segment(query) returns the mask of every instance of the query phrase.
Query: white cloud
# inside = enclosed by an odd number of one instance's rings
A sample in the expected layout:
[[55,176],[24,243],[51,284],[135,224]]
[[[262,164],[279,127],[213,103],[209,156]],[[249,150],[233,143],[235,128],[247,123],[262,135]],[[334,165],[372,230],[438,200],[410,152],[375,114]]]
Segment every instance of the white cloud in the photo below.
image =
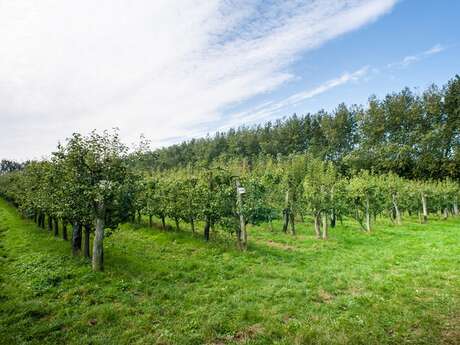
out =
[[0,157],[33,157],[51,151],[58,141],[75,131],[120,127],[122,136],[130,143],[142,132],[158,145],[172,137],[179,138],[201,133],[206,125],[222,118],[225,107],[274,89],[294,78],[288,67],[301,53],[374,20],[391,9],[398,0],[375,0],[267,1],[183,0],[128,1],[98,0],[42,0],[38,2],[17,0],[0,2],[0,143]]
[[412,55],[404,57],[401,61],[393,63],[387,65],[387,68],[403,68],[424,59],[429,56],[440,53],[441,52],[447,49],[446,47],[440,44],[436,44],[436,45],[429,49],[415,55]]

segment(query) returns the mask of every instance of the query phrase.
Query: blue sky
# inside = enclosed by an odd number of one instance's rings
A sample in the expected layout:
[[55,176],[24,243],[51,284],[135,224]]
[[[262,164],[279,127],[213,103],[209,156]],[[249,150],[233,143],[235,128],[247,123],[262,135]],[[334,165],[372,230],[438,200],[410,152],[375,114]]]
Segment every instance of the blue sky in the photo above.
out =
[[456,74],[460,74],[460,23],[458,15],[460,11],[460,1],[403,0],[398,2],[391,11],[376,21],[328,42],[319,48],[303,54],[291,68],[297,79],[270,93],[261,95],[239,105],[229,111],[244,111],[270,100],[282,100],[293,94],[314,88],[345,73],[368,67],[366,74],[358,80],[343,84],[306,100],[294,106],[284,107],[263,119],[269,120],[291,115],[295,113],[300,114],[313,113],[321,109],[332,111],[339,103],[367,105],[368,96],[375,95],[382,97],[389,93],[398,91],[407,86],[415,90],[422,90],[434,83],[439,86],[443,85]]
[[406,87],[423,89],[432,83],[443,84],[460,71],[460,44],[459,1],[403,0],[209,0],[205,1],[185,0],[139,0],[135,1],[89,0],[42,0],[38,2],[17,0],[0,4],[0,158],[29,159],[48,155],[58,144],[75,131],[84,133],[118,127],[125,142],[134,143],[142,133],[150,140],[153,149],[235,126],[259,123],[289,115],[332,109],[342,102],[365,105],[370,94],[381,96]]

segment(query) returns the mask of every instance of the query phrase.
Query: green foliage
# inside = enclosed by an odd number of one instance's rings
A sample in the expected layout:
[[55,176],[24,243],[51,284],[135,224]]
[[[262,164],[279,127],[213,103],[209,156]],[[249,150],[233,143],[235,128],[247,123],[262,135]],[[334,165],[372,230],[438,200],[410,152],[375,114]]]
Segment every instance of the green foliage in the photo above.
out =
[[371,174],[367,171],[362,171],[349,179],[347,194],[349,198],[349,204],[348,215],[356,219],[365,231],[371,231],[371,219],[382,212],[384,210],[385,202],[385,195],[383,191],[385,180],[380,179],[379,177]]
[[322,213],[331,213],[333,210],[338,208],[338,196],[341,195],[340,190],[339,178],[333,164],[315,159],[313,159],[308,162],[307,173],[303,182],[303,196],[304,206],[313,216]]
[[[458,213],[459,192],[460,104],[460,77],[456,76],[442,89],[432,86],[419,95],[408,89],[388,95],[383,99],[371,97],[367,108],[340,104],[333,113],[322,111],[313,115],[298,116],[252,128],[245,127],[218,134],[213,138],[196,140],[151,152],[148,140],[143,139],[131,154],[119,138],[117,131],[98,133],[94,131],[86,136],[75,133],[46,160],[29,162],[22,164],[4,160],[0,173],[0,196],[15,204],[25,216],[33,218],[42,225],[46,216],[50,225],[57,221],[94,227],[99,223],[100,235],[96,244],[102,241],[104,225],[115,229],[120,223],[136,219],[141,224],[143,215],[160,218],[164,229],[169,218],[175,221],[177,230],[184,221],[195,231],[195,226],[203,226],[206,240],[219,229],[240,234],[245,224],[258,225],[283,218],[283,231],[295,234],[295,222],[303,222],[305,214],[313,216],[316,231],[321,224],[326,233],[329,222],[333,226],[345,217],[352,217],[368,232],[374,227],[376,218],[383,215],[399,226],[407,216],[418,215],[423,223],[435,215],[447,218]],[[245,190],[238,202],[237,184]]]
[[215,136],[198,139],[149,152],[145,152],[143,161],[153,169],[168,169],[203,163],[208,165],[220,161],[230,162],[235,159],[252,162],[262,157],[276,159],[294,154],[309,153],[318,159],[332,161],[340,173],[350,176],[355,170],[369,170],[378,174],[391,172],[408,179],[442,179],[449,177],[458,180],[460,175],[460,76],[456,76],[441,88],[432,86],[420,94],[412,92],[408,87],[399,92],[390,94],[382,99],[371,96],[367,107],[339,105],[333,112],[320,111],[314,114],[296,115],[280,120],[252,127],[242,126],[224,133],[218,132]]

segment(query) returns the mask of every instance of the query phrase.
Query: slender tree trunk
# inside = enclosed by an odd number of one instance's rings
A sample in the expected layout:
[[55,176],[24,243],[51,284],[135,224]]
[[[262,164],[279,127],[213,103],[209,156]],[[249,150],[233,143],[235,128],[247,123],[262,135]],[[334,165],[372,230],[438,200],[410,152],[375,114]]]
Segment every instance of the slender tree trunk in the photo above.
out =
[[366,212],[365,216],[366,218],[366,228],[367,232],[371,232],[371,221],[370,208],[370,204],[368,196],[366,199],[366,206],[365,204]]
[[390,220],[393,223],[391,224],[395,224],[395,220],[396,216],[395,211],[393,206],[389,211],[388,209],[388,216]]
[[192,233],[195,233],[195,227],[194,218],[192,217],[191,216],[190,221]]
[[284,233],[287,233],[289,222],[289,209],[287,208],[286,207],[283,211],[283,227],[282,229]]
[[421,195],[422,206],[423,212],[423,223],[427,223],[428,218],[427,203],[426,196],[423,192]]
[[443,216],[444,220],[446,220],[448,219],[448,209],[446,206],[444,209],[444,218]]
[[92,264],[92,268],[95,272],[104,270],[104,249],[103,245],[104,237],[105,219],[106,211],[104,203],[100,202],[97,206],[96,213],[95,232],[93,240]]
[[[93,252],[92,265],[93,271],[103,271],[104,267],[103,247],[104,231],[104,220],[103,216],[98,216],[96,219],[95,233],[93,243]],[[99,213],[103,213],[103,206],[99,206]]]
[[180,229],[179,223],[179,219],[176,217],[175,219],[174,217],[176,228],[176,230],[179,231]]
[[72,239],[72,254],[76,256],[80,254],[81,250],[82,240],[82,228],[81,223],[77,222],[73,222]]
[[269,217],[269,223],[270,231],[273,232],[274,232],[273,222],[271,217]]
[[289,222],[289,216],[290,212],[289,207],[289,190],[287,190],[285,196],[285,208],[283,212],[284,223],[283,224],[283,232],[287,233]]
[[455,216],[458,216],[459,214],[458,200],[456,197],[453,204],[453,211]]
[[151,215],[149,215],[149,227],[152,228],[153,226],[153,221],[152,220],[153,216]]
[[304,223],[305,221],[303,213],[298,214],[300,215],[301,222]]
[[67,226],[67,222],[64,218],[62,221],[62,234],[63,240],[68,240]]
[[205,241],[209,241],[210,237],[210,221],[209,217],[207,217],[205,222],[204,233],[204,237]]
[[243,212],[243,202],[242,193],[240,193],[240,183],[238,179],[236,179],[236,183],[237,203],[238,211],[240,227],[240,231],[238,233],[237,231],[238,239],[238,245],[240,250],[246,250],[247,246],[247,238],[246,225],[245,218]]
[[296,235],[295,224],[295,216],[293,212],[290,212],[290,217],[291,233],[292,235]]
[[336,213],[336,212],[334,208],[333,207],[331,214],[331,228],[335,228],[336,224],[336,218],[337,220]]
[[166,230],[165,217],[163,216],[161,216],[162,228],[164,230]]
[[138,224],[141,224],[142,216],[141,218],[141,213],[138,209],[137,214],[138,212]]
[[54,218],[54,236],[57,237],[59,236],[59,223],[57,218]]
[[401,225],[401,214],[398,206],[397,199],[395,194],[393,194],[392,199],[395,215],[396,224]]
[[52,226],[53,224],[52,217],[48,215],[48,230],[51,231],[52,231],[53,226]]
[[320,212],[316,212],[318,213],[315,213],[314,221],[314,225],[315,229],[316,238],[319,239],[321,238],[321,229],[320,231],[321,223],[321,216]]
[[86,258],[90,258],[90,240],[91,224],[85,224],[84,229],[84,257]]
[[322,234],[322,239],[324,239],[324,240],[328,238],[328,214],[325,212],[323,212],[322,219],[322,225],[323,229]]

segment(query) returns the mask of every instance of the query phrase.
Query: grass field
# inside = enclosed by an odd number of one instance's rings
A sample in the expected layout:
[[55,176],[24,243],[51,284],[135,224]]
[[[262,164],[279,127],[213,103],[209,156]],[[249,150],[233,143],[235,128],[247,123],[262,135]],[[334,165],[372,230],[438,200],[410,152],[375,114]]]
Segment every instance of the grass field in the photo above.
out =
[[295,238],[278,232],[271,233],[263,228],[250,228],[250,248],[245,254],[235,250],[232,241],[223,236],[207,244],[188,231],[168,232],[126,224],[106,239],[106,272],[94,274],[85,260],[71,257],[69,244],[36,227],[34,223],[20,218],[15,209],[0,200],[0,343],[5,344],[434,344],[460,344],[460,219],[444,221],[432,220],[427,226],[409,222],[399,227],[381,221],[371,236],[360,232],[355,224],[347,223],[331,230],[331,240],[321,241],[314,239],[311,224],[299,224],[299,233]]

